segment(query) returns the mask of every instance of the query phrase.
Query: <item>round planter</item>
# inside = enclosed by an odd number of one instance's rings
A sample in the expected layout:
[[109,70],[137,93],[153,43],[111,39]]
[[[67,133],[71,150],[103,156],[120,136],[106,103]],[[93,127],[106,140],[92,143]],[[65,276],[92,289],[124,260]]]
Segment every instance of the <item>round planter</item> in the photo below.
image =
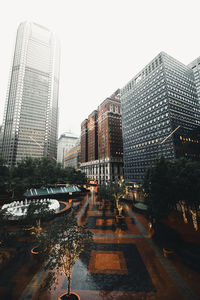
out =
[[32,258],[37,261],[40,262],[41,262],[43,258],[42,257],[41,252],[42,254],[40,247],[37,245],[35,246],[31,249]]
[[65,293],[60,296],[59,296],[58,300],[80,300],[80,296],[77,294],[73,292],[71,293],[70,294],[68,297],[67,293]]
[[174,253],[174,251],[170,249],[164,248],[163,249],[163,253],[164,257],[168,258],[170,256]]
[[31,249],[31,253],[35,255],[38,255],[39,253],[39,246],[37,245],[35,246]]

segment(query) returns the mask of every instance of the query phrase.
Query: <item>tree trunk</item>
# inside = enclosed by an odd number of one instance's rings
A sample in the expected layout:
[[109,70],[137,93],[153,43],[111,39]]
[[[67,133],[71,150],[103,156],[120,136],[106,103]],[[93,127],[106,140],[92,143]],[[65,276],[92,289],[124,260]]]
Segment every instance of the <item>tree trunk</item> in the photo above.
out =
[[71,275],[67,276],[68,285],[67,286],[67,295],[70,295],[71,287],[71,276],[69,276]]

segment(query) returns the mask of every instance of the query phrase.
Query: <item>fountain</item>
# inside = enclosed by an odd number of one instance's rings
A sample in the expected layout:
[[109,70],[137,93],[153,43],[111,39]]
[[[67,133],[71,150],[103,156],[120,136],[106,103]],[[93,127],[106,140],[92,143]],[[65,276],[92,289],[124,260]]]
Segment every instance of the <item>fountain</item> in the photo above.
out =
[[31,202],[32,201],[27,201],[27,199],[26,199],[23,201],[15,201],[11,203],[2,205],[2,209],[5,209],[10,216],[13,217],[18,218],[23,216],[26,215],[28,207],[31,204],[29,203],[33,203],[37,204],[42,203],[46,204],[48,201],[49,205],[49,210],[55,210],[55,212],[58,212],[60,209],[60,205],[58,200],[54,199],[48,199],[44,198],[46,199],[35,199]]

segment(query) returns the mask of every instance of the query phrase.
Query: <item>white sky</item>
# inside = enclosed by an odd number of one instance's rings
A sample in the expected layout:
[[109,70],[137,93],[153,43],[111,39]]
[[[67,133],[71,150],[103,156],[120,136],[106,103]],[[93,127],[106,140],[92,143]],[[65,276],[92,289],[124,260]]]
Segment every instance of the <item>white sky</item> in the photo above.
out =
[[80,124],[104,99],[112,94],[117,88],[121,88],[162,50],[186,64],[200,56],[200,40],[199,36],[200,28],[200,0],[194,0],[84,0],[7,0],[1,2],[0,17],[0,37],[1,41],[0,52],[0,124],[2,123],[6,92],[13,48],[15,41],[17,28],[20,22],[26,21],[32,21],[45,26],[56,33],[61,43],[60,93],[59,94],[59,135],[65,131],[70,130],[78,135],[80,134]]

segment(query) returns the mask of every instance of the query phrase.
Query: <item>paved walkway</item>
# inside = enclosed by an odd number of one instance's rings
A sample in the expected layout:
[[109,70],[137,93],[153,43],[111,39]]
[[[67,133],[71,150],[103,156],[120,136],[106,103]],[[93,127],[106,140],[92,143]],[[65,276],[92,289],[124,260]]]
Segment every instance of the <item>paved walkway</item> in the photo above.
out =
[[[82,300],[115,300],[143,299],[156,300],[187,299],[193,300],[200,299],[200,288],[193,288],[190,281],[185,280],[186,277],[181,274],[180,269],[185,271],[185,267],[179,264],[179,268],[176,268],[173,260],[177,258],[165,258],[162,253],[153,242],[148,233],[148,226],[147,222],[143,216],[135,213],[132,210],[127,204],[125,207],[125,215],[123,227],[119,227],[116,222],[114,215],[109,206],[97,201],[96,197],[93,195],[85,198],[76,215],[79,224],[86,224],[89,229],[94,233],[94,245],[88,257],[83,260],[78,260],[73,269],[72,280],[72,290],[79,294]],[[39,286],[46,274],[41,267],[29,281],[20,296],[12,299],[29,300],[54,300],[66,290],[67,282],[65,276],[60,276],[57,289],[40,294],[38,292]],[[199,281],[200,276],[191,271],[194,280]]]

